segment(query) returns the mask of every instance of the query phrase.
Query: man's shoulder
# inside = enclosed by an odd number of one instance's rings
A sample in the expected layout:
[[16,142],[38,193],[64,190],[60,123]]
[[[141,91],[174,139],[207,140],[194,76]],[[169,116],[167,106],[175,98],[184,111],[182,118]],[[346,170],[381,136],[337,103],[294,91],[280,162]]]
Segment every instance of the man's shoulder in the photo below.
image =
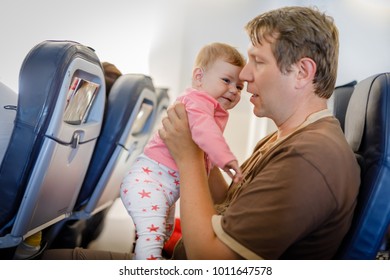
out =
[[343,133],[339,124],[335,118],[324,118],[304,128],[301,132],[296,134],[295,137],[291,137],[290,141],[286,141],[286,145],[297,154],[316,165],[322,166],[331,164],[332,166],[345,165],[355,165],[356,163],[355,156]]

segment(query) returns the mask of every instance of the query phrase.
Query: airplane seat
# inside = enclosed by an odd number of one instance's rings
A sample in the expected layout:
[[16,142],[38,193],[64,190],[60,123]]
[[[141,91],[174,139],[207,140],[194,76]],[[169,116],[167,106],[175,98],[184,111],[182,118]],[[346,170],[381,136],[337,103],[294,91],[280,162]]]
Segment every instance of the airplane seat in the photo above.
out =
[[82,218],[88,217],[112,204],[119,195],[119,186],[129,167],[143,150],[150,136],[155,119],[157,104],[157,99],[154,86],[151,77],[140,74],[126,74],[119,77],[113,86],[109,94],[107,107],[107,111],[102,132],[97,144],[97,148],[94,154],[80,193],[76,203],[76,208],[75,217]]
[[[57,229],[58,233],[54,233],[53,247],[66,247],[79,246],[78,240],[80,231],[87,231],[96,236],[96,228],[91,229],[84,221],[97,227],[101,224],[106,212],[101,213],[112,205],[119,195],[121,181],[135,159],[142,151],[151,135],[156,117],[157,107],[157,97],[152,80],[149,76],[138,74],[124,74],[116,80],[109,94],[105,118],[101,134],[99,138],[89,167],[75,206],[74,212],[62,229]],[[71,236],[71,242],[62,239],[67,235]],[[87,246],[88,241],[82,245]],[[64,228],[67,233],[63,234]]]
[[0,165],[2,161],[11,136],[14,124],[14,120],[16,116],[17,100],[18,94],[10,88],[4,84],[0,82],[0,97],[1,101],[0,114],[0,125],[1,129],[0,134]]
[[345,134],[348,141],[356,155],[361,168],[361,184],[351,228],[345,237],[336,256],[337,259],[375,259],[383,243],[390,224],[390,136],[390,73],[381,73],[364,79],[357,84],[350,99],[346,114],[345,127]]
[[329,107],[332,108],[333,114],[339,121],[342,129],[344,132],[345,122],[345,117],[349,101],[353,91],[357,83],[357,81],[352,81],[352,82],[342,85],[335,87],[332,97],[330,101],[331,103]]
[[[82,233],[80,246],[85,248],[89,245],[91,241],[95,240],[99,236],[103,229],[104,225],[105,218],[110,208],[110,204],[109,207],[104,208],[103,210],[93,215],[91,218],[87,219],[86,224],[82,228]],[[150,131],[149,136],[151,136],[159,127],[164,113],[167,109],[170,103],[170,99],[168,93],[168,88],[155,88],[155,93],[157,97],[157,107],[154,118],[151,125],[152,129],[148,128],[148,131]],[[136,155],[139,155],[143,148],[137,151],[133,156],[133,160]],[[145,137],[143,147],[146,143],[149,137]],[[149,79],[148,77],[145,78]]]
[[69,216],[73,209],[82,183],[84,179],[102,124],[105,102],[105,92],[104,75],[98,58],[92,49],[73,41],[44,41],[35,46],[28,54],[22,64],[19,76],[19,90],[16,116],[11,137],[0,168],[0,247],[9,252],[6,248],[15,248],[26,238]]

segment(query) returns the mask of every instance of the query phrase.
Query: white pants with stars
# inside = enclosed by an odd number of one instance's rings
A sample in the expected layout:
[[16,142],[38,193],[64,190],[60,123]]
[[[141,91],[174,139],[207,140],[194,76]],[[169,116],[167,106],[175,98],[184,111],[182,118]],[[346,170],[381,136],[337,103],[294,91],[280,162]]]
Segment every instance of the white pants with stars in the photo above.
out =
[[136,244],[133,258],[142,260],[151,259],[162,259],[162,249],[165,242],[170,236],[173,230],[175,210],[175,204],[180,195],[179,177],[178,172],[164,166],[142,154],[141,154],[133,165],[121,184],[120,196],[123,203],[129,214],[132,218],[136,229]]

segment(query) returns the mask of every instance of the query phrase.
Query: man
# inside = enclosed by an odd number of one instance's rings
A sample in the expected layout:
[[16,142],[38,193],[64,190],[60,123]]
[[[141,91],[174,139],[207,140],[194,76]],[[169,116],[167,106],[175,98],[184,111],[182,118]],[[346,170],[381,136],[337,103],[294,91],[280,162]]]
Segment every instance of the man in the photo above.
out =
[[260,15],[249,22],[246,27],[251,43],[248,50],[248,61],[240,75],[241,79],[247,81],[247,91],[252,94],[250,101],[254,105],[253,112],[257,117],[268,117],[274,121],[279,129],[259,142],[252,155],[242,166],[244,181],[228,187],[218,169],[214,168],[209,179],[202,168],[203,154],[191,139],[186,115],[182,104],[177,104],[168,110],[168,117],[163,120],[164,128],[160,130],[160,135],[167,145],[178,166],[181,180],[180,212],[183,242],[177,246],[174,258],[211,259],[332,259],[350,225],[360,182],[358,165],[337,121],[327,109],[327,100],[332,94],[336,82],[338,55],[338,31],[331,18],[314,9],[303,7],[286,7]]

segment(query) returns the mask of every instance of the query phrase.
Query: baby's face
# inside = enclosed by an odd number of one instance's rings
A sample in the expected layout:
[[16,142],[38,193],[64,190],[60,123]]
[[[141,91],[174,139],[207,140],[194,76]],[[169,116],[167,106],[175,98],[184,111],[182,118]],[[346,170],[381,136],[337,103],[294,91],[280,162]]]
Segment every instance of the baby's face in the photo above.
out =
[[244,86],[243,81],[239,77],[242,68],[231,64],[222,60],[218,60],[206,70],[204,71],[202,79],[202,83],[201,88],[215,98],[225,110],[229,110],[236,106],[240,99],[241,95],[241,91]]

